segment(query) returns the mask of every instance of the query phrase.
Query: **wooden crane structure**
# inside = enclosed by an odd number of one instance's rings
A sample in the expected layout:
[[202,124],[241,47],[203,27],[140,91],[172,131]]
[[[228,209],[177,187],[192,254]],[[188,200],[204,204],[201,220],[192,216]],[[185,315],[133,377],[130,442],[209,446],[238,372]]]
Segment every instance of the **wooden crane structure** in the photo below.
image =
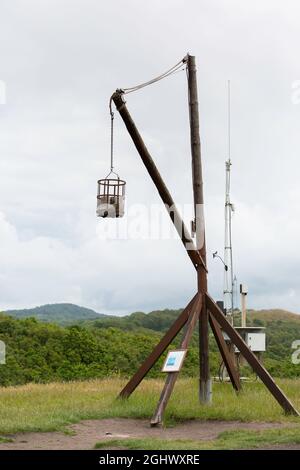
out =
[[[199,349],[200,369],[199,398],[203,404],[211,402],[211,383],[209,363],[209,324],[213,333],[233,387],[238,392],[241,388],[240,378],[232,357],[224,340],[223,331],[240,352],[286,413],[299,415],[296,409],[230,323],[222,311],[208,292],[207,283],[206,250],[205,235],[203,187],[200,141],[196,67],[195,57],[189,54],[179,63],[187,68],[188,86],[188,98],[190,122],[190,133],[192,164],[192,173],[195,217],[193,224],[196,235],[196,244],[195,244],[176,207],[172,197],[129,112],[124,97],[126,90],[119,89],[112,95],[111,99],[120,115],[135,146],[163,202],[176,229],[196,272],[197,282],[197,290],[194,296],[163,337],[120,393],[119,397],[124,399],[130,396],[156,362],[165,351],[180,331],[184,328],[184,333],[180,348],[187,349],[193,332],[198,322],[199,328]],[[166,379],[157,407],[151,421],[151,426],[162,425],[164,412],[178,376],[179,372],[168,372]],[[169,72],[141,86],[127,90],[133,91],[169,75]]]

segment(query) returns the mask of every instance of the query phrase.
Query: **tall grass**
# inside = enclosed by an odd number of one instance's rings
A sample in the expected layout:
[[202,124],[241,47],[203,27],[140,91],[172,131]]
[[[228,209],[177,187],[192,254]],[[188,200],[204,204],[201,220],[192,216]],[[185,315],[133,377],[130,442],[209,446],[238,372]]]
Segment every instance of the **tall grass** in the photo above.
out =
[[[143,381],[138,388],[128,400],[121,400],[115,399],[126,381],[118,379],[106,379],[80,382],[54,383],[44,385],[32,384],[15,387],[0,388],[0,434],[9,434],[21,431],[51,431],[62,429],[65,425],[77,422],[81,420],[119,417],[126,418],[144,418],[149,419],[153,413],[163,385],[163,381],[151,379]],[[294,421],[300,418],[286,417],[280,407],[261,383],[255,382],[245,384],[238,397],[229,384],[216,383],[213,387],[213,404],[209,406],[200,406],[198,399],[197,379],[179,379],[166,411],[166,424],[170,425],[181,420],[195,419],[257,421]],[[296,406],[300,409],[300,380],[277,380],[279,384]]]

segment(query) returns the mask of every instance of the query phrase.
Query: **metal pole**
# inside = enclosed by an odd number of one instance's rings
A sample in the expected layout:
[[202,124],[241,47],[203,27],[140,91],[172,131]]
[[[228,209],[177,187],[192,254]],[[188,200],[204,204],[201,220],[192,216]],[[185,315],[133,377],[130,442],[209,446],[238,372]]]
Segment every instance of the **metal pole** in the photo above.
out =
[[246,295],[245,293],[241,293],[241,325],[242,327],[246,327]]
[[228,320],[233,324],[234,298],[234,287],[233,266],[232,243],[232,216],[233,206],[230,199],[230,189],[231,167],[232,164],[230,158],[225,162],[226,176],[225,215],[225,235],[224,258],[225,263],[228,268],[224,274],[224,301],[226,310],[229,317]]
[[[195,218],[196,238],[197,248],[206,265],[205,228],[203,206],[204,202],[203,193],[203,184],[201,158],[201,153],[199,127],[199,121],[198,100],[197,87],[196,64],[194,56],[188,55],[187,65],[188,77],[189,104],[190,126],[191,151],[192,157],[192,170]],[[211,388],[211,382],[209,364],[209,318],[205,300],[205,296],[203,296],[203,300],[201,312],[199,317],[200,369],[199,399],[203,403],[210,403],[212,399]],[[199,294],[205,294],[207,291],[207,272],[201,265],[197,267],[198,289]]]

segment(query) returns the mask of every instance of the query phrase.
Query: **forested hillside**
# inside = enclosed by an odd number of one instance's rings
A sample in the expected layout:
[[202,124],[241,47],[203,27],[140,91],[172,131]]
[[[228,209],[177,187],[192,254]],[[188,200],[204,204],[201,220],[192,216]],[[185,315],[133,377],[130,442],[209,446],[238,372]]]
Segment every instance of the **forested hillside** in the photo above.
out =
[[[155,332],[126,332],[116,328],[96,329],[89,329],[76,325],[69,327],[63,327],[53,324],[39,322],[35,319],[16,319],[0,314],[0,339],[5,342],[7,349],[6,359],[7,363],[0,366],[0,385],[22,384],[28,382],[46,382],[60,380],[69,380],[111,376],[116,375],[128,376],[133,373],[145,357],[149,354],[161,336]],[[190,375],[196,373],[197,361],[197,353],[196,348],[192,348],[187,359],[185,373]],[[157,376],[160,372],[162,361],[151,372],[150,376]]]
[[[73,325],[63,327],[53,323],[42,322],[34,318],[19,319],[10,317],[4,314],[0,315],[0,340],[4,341],[7,347],[6,364],[0,365],[0,385],[10,385],[31,382],[47,382],[59,380],[69,380],[111,376],[115,375],[130,376],[142,361],[150,352],[161,336],[181,311],[165,310],[148,314],[136,313],[126,317],[102,317],[96,320],[83,320],[74,319]],[[248,323],[260,326],[266,326],[267,338],[267,351],[264,356],[264,362],[269,371],[275,376],[286,377],[300,376],[300,365],[293,365],[291,361],[291,343],[300,338],[300,319],[298,315],[282,311],[249,311]],[[198,335],[195,331],[182,373],[186,375],[198,376]],[[211,337],[211,367],[213,376],[218,374],[220,360],[213,337]],[[163,358],[151,372],[149,376],[159,376]],[[171,347],[176,347],[180,339],[179,336]],[[238,322],[238,314],[235,321]],[[248,372],[243,370],[243,374]]]

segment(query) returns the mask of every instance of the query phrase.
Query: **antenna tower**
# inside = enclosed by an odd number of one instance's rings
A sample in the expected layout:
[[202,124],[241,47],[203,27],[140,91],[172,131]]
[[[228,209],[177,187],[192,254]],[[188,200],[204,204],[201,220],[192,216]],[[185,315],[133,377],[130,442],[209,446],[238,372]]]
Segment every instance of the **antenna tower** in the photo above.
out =
[[230,117],[231,119],[230,110],[231,99],[230,94],[230,81],[228,81],[228,156],[225,165],[226,184],[225,195],[225,234],[224,257],[224,261],[227,268],[224,272],[224,288],[223,292],[224,296],[224,306],[228,315],[230,315],[231,323],[233,323],[234,299],[234,281],[233,264],[232,241],[232,215],[234,208],[230,198],[231,163],[231,126]]

